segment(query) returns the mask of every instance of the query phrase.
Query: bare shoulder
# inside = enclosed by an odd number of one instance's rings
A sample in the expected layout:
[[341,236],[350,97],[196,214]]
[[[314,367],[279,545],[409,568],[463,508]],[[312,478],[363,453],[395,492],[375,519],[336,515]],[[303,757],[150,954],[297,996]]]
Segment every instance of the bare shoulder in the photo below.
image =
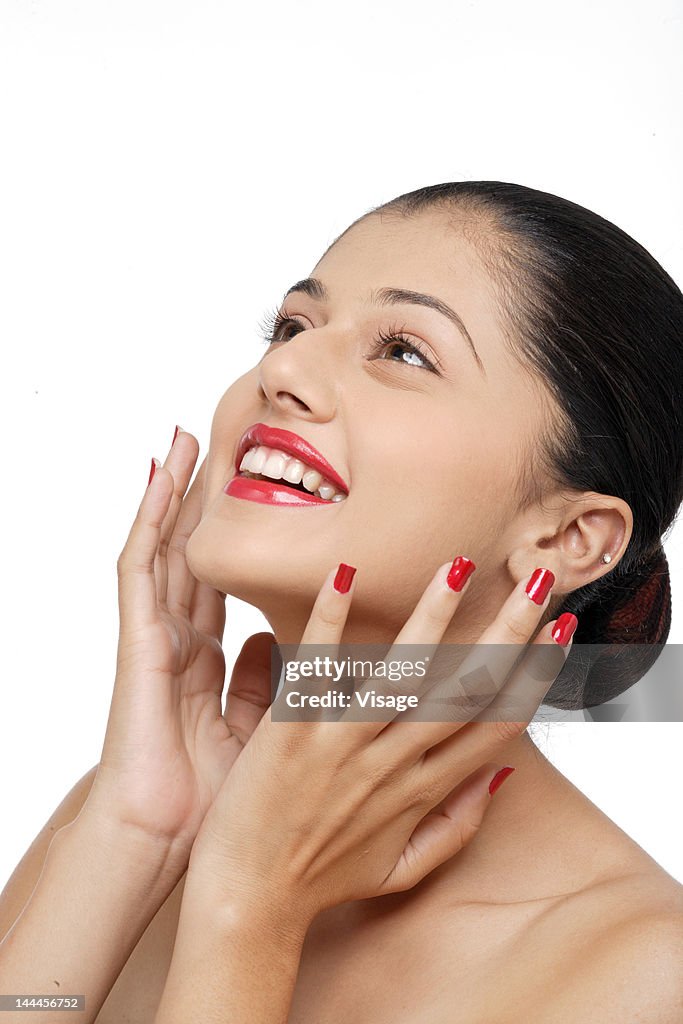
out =
[[[576,935],[565,961],[565,968],[548,996],[538,1024],[581,1024],[600,1020],[602,1024],[678,1024],[683,1018],[683,886],[657,866],[607,880],[578,897],[575,920],[586,924],[586,910],[594,916],[594,923],[581,935]],[[582,900],[581,914],[577,908]]]

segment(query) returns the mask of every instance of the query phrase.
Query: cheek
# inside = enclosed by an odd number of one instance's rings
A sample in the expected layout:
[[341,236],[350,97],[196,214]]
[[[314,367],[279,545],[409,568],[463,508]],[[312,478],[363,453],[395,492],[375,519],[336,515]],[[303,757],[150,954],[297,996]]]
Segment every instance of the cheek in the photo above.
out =
[[211,442],[223,442],[238,429],[238,424],[243,423],[242,429],[248,425],[249,409],[253,408],[257,392],[256,370],[251,370],[233,382],[220,399],[214,413],[211,428]]
[[219,476],[224,484],[232,468],[232,458],[239,438],[247,427],[258,418],[258,413],[254,411],[255,384],[253,377],[254,370],[249,372],[231,385],[221,398],[214,413],[211,424],[209,447],[209,488],[218,486]]
[[390,543],[391,532],[405,543],[405,535],[412,535],[415,547],[441,546],[444,538],[448,549],[449,539],[472,542],[496,528],[513,485],[508,445],[504,447],[499,434],[479,425],[475,429],[458,427],[450,420],[443,430],[434,430],[419,437],[406,426],[402,436],[380,449],[375,449],[354,475],[354,482],[361,485],[370,507],[363,501],[369,520],[383,522],[385,538]]

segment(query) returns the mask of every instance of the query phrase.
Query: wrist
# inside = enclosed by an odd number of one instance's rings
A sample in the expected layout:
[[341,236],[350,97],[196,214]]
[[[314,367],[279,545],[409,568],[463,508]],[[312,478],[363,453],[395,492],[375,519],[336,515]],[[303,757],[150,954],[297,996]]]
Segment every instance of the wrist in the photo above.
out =
[[299,953],[314,915],[307,914],[301,905],[279,893],[273,893],[272,887],[257,889],[253,884],[248,890],[242,881],[237,881],[235,885],[218,892],[207,883],[207,877],[198,875],[200,868],[195,864],[190,875],[189,868],[183,895],[184,913],[187,921],[207,926],[213,936],[228,943],[238,936],[243,944],[258,947],[271,944],[282,952]]
[[267,880],[253,877],[244,869],[229,869],[213,849],[195,845],[191,853],[184,890],[183,900],[199,918],[210,920],[215,931],[224,933],[228,936],[234,933],[277,936],[278,940],[294,948],[301,945],[315,914],[306,901],[288,888],[272,875]]
[[131,877],[139,877],[149,883],[154,880],[163,892],[170,892],[186,869],[189,856],[188,844],[176,842],[166,837],[155,837],[136,826],[120,819],[95,803],[90,804],[87,799],[78,816],[72,821],[58,830],[54,838],[62,837],[61,841],[75,844],[90,851],[94,858],[104,858],[108,864],[116,864],[128,872]]

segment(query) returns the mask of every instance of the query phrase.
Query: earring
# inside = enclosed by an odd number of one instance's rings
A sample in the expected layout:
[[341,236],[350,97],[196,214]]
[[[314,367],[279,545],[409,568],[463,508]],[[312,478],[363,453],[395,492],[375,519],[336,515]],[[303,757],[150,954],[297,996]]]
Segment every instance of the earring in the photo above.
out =
[[612,557],[610,553],[606,553],[602,555],[602,562],[607,563],[611,562]]

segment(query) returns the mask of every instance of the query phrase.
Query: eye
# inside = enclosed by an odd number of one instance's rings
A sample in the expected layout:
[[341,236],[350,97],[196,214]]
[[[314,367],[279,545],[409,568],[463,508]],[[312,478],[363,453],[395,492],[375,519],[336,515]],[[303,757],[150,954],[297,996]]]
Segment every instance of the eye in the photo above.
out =
[[[391,348],[401,348],[401,357],[397,361],[410,366],[424,367],[431,372],[437,372],[435,364],[422,350],[419,346],[412,342],[400,332],[392,332],[388,334],[379,331],[374,341],[374,353],[381,353],[381,357]],[[410,356],[419,362],[408,361],[402,357],[406,355]]]
[[[439,361],[435,357],[430,358],[416,343],[410,340],[397,328],[392,328],[387,334],[379,330],[372,343],[371,359],[376,357],[383,361],[392,361],[407,366],[423,369],[438,374]],[[300,322],[278,311],[273,311],[265,316],[259,327],[259,332],[265,344],[269,345],[289,339],[306,328]],[[385,353],[398,348],[401,353],[398,359],[386,358]],[[410,356],[409,362],[404,356]]]
[[265,315],[263,320],[259,327],[259,332],[265,344],[269,345],[282,340],[281,334],[288,331],[291,326],[299,327],[300,331],[304,329],[303,325],[289,317],[277,311],[273,311]]

